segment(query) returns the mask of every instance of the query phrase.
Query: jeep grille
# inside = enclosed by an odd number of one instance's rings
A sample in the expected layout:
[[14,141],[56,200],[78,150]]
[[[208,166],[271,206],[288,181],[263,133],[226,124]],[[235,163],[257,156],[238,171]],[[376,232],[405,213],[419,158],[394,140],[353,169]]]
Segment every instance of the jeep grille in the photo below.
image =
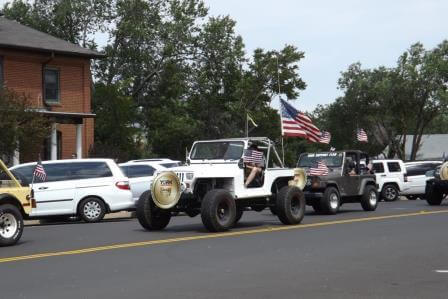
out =
[[185,178],[185,173],[183,172],[176,172],[176,174],[178,177],[181,183],[182,182],[183,182]]

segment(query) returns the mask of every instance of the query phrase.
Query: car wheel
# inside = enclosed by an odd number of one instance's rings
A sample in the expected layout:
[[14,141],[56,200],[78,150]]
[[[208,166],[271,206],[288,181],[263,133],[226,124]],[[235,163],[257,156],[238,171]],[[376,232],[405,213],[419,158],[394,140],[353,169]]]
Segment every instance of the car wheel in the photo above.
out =
[[0,246],[7,246],[14,245],[20,238],[23,232],[24,222],[23,224],[23,219],[22,215],[18,209],[18,208],[13,205],[9,204],[5,204],[0,206]]
[[218,232],[225,231],[229,229],[235,224],[236,214],[236,206],[235,201],[232,195],[227,190],[221,189],[215,189],[208,192],[204,197],[202,201],[201,208],[201,215],[202,221],[207,230],[214,232]]
[[168,210],[164,210],[156,206],[152,200],[150,191],[146,191],[141,194],[137,203],[136,212],[137,218],[139,222],[145,229],[150,231],[157,230],[161,230],[165,228],[169,224],[171,217],[171,212]]
[[79,216],[86,222],[90,223],[97,222],[101,221],[104,217],[106,210],[104,202],[100,199],[93,197],[88,197],[82,201],[79,207]]
[[298,224],[302,221],[305,213],[305,198],[303,193],[298,187],[292,186],[285,186],[281,188],[278,194],[276,204],[276,209],[277,215],[279,219],[282,223],[287,225]]
[[241,209],[237,209],[236,212],[235,220],[235,224],[239,222],[243,215],[243,212],[245,212]]
[[383,187],[381,194],[381,196],[384,200],[389,202],[397,200],[399,196],[399,192],[398,188],[395,185],[389,184]]
[[327,187],[325,191],[323,196],[320,200],[320,207],[321,212],[329,215],[336,214],[338,211],[340,207],[340,196],[338,190],[334,187]]
[[361,197],[361,204],[362,208],[366,211],[372,211],[376,210],[378,203],[378,195],[376,187],[372,185],[367,185],[365,188],[363,195]]
[[443,194],[433,185],[427,187],[426,193],[425,197],[428,204],[431,205],[440,205],[443,199]]

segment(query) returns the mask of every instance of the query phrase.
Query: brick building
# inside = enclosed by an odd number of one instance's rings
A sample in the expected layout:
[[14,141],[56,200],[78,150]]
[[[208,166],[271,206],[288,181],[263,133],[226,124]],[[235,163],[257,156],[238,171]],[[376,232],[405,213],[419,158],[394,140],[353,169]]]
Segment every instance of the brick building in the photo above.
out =
[[[93,143],[94,137],[93,132],[94,116],[91,112],[91,90],[92,82],[90,70],[90,59],[104,57],[100,53],[87,49],[25,26],[0,16],[0,84],[7,88],[26,95],[32,102],[36,110],[50,118],[53,124],[51,136],[44,143],[44,149],[42,153],[42,159],[47,160],[87,157],[89,149]],[[14,164],[34,160],[38,157],[21,157],[17,150],[14,156]]]

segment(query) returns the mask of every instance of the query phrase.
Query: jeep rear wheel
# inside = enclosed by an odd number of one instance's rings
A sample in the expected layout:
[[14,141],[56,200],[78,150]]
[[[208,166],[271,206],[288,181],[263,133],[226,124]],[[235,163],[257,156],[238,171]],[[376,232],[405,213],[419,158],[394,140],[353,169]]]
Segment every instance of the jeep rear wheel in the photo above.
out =
[[20,238],[23,232],[24,223],[23,222],[23,218],[18,208],[12,205],[8,204],[0,205],[0,246],[7,246],[14,245]]
[[305,198],[303,193],[298,187],[292,186],[285,186],[281,188],[278,194],[276,204],[276,212],[279,219],[282,223],[287,225],[298,224],[302,221],[305,213]]
[[143,192],[139,199],[137,203],[136,212],[137,218],[139,222],[145,229],[150,231],[157,230],[161,230],[165,228],[169,224],[171,217],[171,212],[157,207],[152,200],[150,190]]
[[363,195],[361,197],[361,204],[362,208],[366,211],[375,211],[378,203],[378,196],[377,191],[375,186],[371,185],[367,185],[365,188]]
[[236,206],[235,201],[233,197],[227,190],[221,189],[215,189],[208,192],[204,197],[202,201],[201,208],[201,215],[202,221],[207,230],[211,232],[218,232],[225,231],[229,229],[235,224],[236,214]]
[[399,192],[398,188],[394,185],[390,184],[388,184],[384,186],[381,193],[381,196],[384,200],[389,202],[397,200],[399,196]]
[[427,203],[430,205],[440,205],[443,199],[443,195],[438,189],[433,186],[435,185],[430,185],[432,186],[428,186],[426,191],[426,195],[425,195]]
[[330,215],[335,214],[338,212],[340,205],[340,196],[338,190],[334,187],[328,187],[325,191],[323,196],[320,200],[320,207],[319,207],[322,213],[328,214]]

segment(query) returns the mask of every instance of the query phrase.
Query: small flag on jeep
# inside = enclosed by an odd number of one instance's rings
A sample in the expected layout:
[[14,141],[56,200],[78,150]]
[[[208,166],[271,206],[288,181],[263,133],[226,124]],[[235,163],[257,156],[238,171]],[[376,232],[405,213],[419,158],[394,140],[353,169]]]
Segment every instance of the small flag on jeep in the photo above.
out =
[[243,158],[244,163],[248,163],[261,164],[263,163],[263,153],[259,151],[248,149],[246,149],[244,153]]
[[46,172],[44,168],[41,160],[39,160],[34,170],[33,175],[33,176],[38,178],[42,181],[45,181],[47,176]]
[[317,162],[317,167],[311,167],[308,172],[309,175],[316,176],[324,176],[328,175],[329,171],[329,170],[325,163],[321,160]]

